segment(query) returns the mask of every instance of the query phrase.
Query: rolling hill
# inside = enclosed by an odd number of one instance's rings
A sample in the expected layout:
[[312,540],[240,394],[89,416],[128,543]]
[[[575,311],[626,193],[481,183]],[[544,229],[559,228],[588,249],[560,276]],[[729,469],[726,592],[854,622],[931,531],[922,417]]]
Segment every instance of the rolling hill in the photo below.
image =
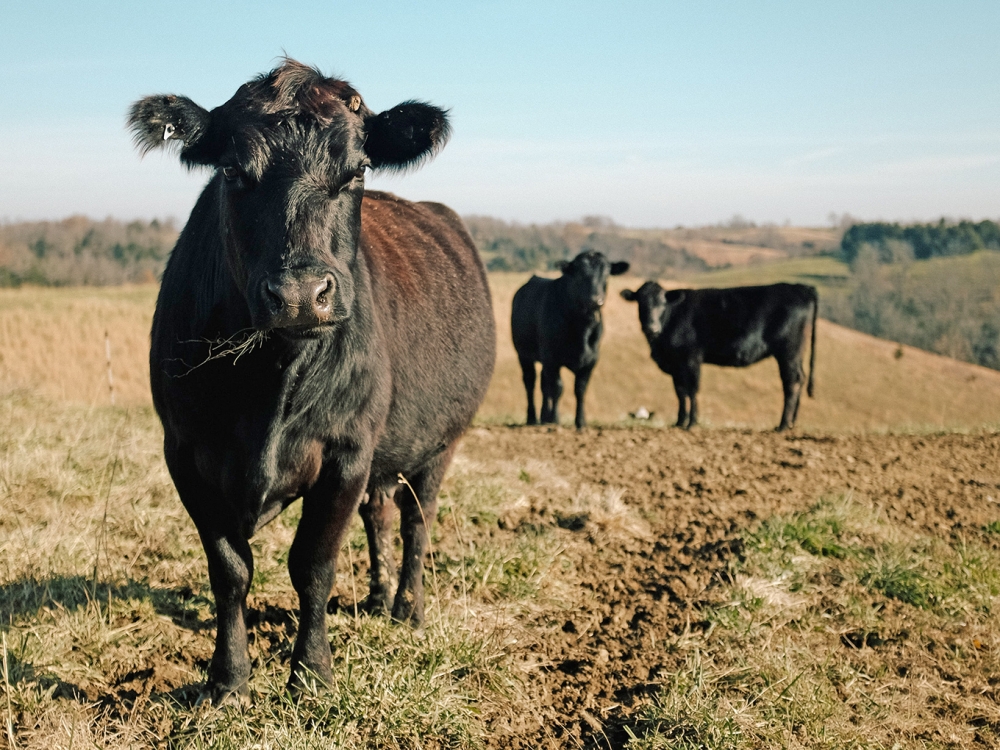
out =
[[[109,334],[116,399],[119,405],[149,405],[147,378],[148,332],[157,288],[150,285],[112,288],[23,288],[0,290],[0,383],[5,389],[26,388],[51,398],[89,404],[109,403],[104,335]],[[1000,373],[872,337],[821,320],[818,330],[816,399],[804,399],[799,413],[799,430],[825,432],[959,430],[1000,426]],[[618,423],[641,406],[655,413],[653,424],[671,424],[677,409],[671,382],[653,363],[638,325],[636,309],[618,296],[619,289],[641,283],[636,278],[614,279],[605,313],[606,331],[601,357],[588,393],[588,417],[596,423]],[[777,425],[782,393],[773,359],[745,369],[704,368],[700,404],[704,426],[737,426],[762,429]],[[525,398],[509,331],[510,300],[527,274],[494,274],[491,278],[498,324],[498,358],[496,372],[478,419],[488,423],[520,422],[524,420]],[[824,257],[786,261],[803,266],[795,274],[770,264],[752,269],[767,281],[773,276],[808,280],[837,274],[836,263]],[[748,268],[736,279],[727,279],[737,271],[722,271],[694,278],[694,285],[750,283]],[[561,410],[567,418],[572,414],[571,374]]]

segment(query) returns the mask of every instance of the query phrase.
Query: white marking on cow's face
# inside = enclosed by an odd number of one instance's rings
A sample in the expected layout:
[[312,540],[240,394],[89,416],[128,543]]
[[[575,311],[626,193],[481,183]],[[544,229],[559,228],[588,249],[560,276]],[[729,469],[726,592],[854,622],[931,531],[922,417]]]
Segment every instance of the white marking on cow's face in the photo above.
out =
[[173,123],[166,123],[164,127],[163,138],[164,141],[168,140],[173,137],[175,131],[175,127]]

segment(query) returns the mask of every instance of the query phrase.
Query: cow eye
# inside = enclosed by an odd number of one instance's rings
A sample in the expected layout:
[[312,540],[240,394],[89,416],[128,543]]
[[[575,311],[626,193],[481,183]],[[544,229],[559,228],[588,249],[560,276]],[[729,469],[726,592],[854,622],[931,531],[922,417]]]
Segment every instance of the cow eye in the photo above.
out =
[[222,167],[222,173],[225,180],[229,182],[234,182],[240,178],[240,173],[239,169],[230,165]]
[[352,185],[355,181],[364,177],[366,167],[362,166],[347,175],[345,179],[332,191],[333,196],[337,195]]

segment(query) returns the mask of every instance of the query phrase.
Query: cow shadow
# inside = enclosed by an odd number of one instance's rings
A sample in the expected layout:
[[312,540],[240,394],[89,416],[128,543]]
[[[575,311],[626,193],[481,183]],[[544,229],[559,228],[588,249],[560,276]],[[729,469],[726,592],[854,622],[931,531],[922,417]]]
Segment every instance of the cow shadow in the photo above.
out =
[[[115,583],[96,583],[89,577],[55,575],[43,578],[25,577],[0,586],[0,630],[7,630],[13,626],[30,626],[30,621],[44,616],[46,610],[63,610],[70,612],[91,609],[102,619],[106,618],[113,602],[148,602],[159,616],[169,618],[175,625],[195,633],[216,628],[216,608],[211,594],[197,592],[187,586],[161,587],[130,579]],[[110,683],[79,685],[64,681],[47,669],[37,667],[27,659],[15,636],[8,634],[6,664],[9,683],[15,685],[24,681],[35,683],[54,698],[64,698],[83,704],[98,704],[112,713],[129,709],[142,693],[151,701],[164,701],[190,708],[196,704],[203,687],[201,681],[179,683],[177,674],[170,675],[169,657],[117,676]],[[270,654],[286,661],[290,659],[292,644],[297,628],[297,616],[292,602],[260,600],[248,603],[247,624],[251,640]],[[200,656],[185,661],[188,668],[207,670],[208,658]]]
[[[214,601],[187,586],[173,587],[154,587],[145,582],[130,579],[117,583],[101,583],[80,575],[64,576],[56,575],[43,578],[25,577],[0,586],[0,609],[5,625],[24,618],[38,615],[44,607],[53,606],[73,612],[86,607],[104,608],[111,600],[124,601],[136,600],[150,603],[158,614],[169,618],[176,625],[195,632],[215,626]],[[204,620],[201,615],[207,605],[213,616]]]

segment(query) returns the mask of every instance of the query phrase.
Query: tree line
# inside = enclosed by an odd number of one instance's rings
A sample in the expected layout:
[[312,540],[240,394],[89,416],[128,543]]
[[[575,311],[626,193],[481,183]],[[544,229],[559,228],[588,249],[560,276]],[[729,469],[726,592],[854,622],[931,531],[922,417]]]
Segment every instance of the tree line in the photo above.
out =
[[72,285],[108,285],[157,281],[178,235],[178,230],[172,221],[135,221],[126,223],[112,219],[95,221],[82,216],[74,216],[60,221],[24,222],[0,224],[0,288],[30,284],[51,286]]
[[[161,220],[124,222],[111,219],[96,221],[78,215],[59,221],[25,222],[0,224],[0,288],[23,285],[107,285],[158,281],[179,232],[174,222]],[[678,271],[705,271],[708,265],[701,259],[658,238],[627,236],[627,232],[607,219],[589,217],[579,222],[523,225],[475,215],[464,219],[489,271],[544,271],[552,268],[556,261],[572,258],[582,250],[599,250],[614,260],[627,260],[636,274],[651,277],[671,275]]]
[[966,255],[983,249],[1000,250],[1000,224],[987,220],[976,222],[968,221],[948,222],[943,218],[937,223],[902,225],[895,223],[855,223],[846,230],[841,241],[841,254],[846,262],[853,263],[864,245],[873,247],[880,263],[889,263],[908,258],[923,260],[935,257]]
[[841,256],[849,265],[851,273],[844,288],[826,292],[821,315],[837,323],[880,337],[995,369],[1000,369],[1000,251],[1000,226],[992,221],[950,223],[942,220],[936,223],[904,226],[887,223],[854,224],[845,232],[841,245]]
[[464,219],[489,271],[526,271],[550,270],[558,260],[570,259],[585,249],[600,251],[613,261],[629,261],[632,274],[649,277],[668,276],[680,271],[701,271],[709,268],[704,261],[683,249],[669,245],[659,238],[630,236],[628,231],[601,217],[586,217],[578,222],[559,222],[524,225],[488,217],[471,216]]

